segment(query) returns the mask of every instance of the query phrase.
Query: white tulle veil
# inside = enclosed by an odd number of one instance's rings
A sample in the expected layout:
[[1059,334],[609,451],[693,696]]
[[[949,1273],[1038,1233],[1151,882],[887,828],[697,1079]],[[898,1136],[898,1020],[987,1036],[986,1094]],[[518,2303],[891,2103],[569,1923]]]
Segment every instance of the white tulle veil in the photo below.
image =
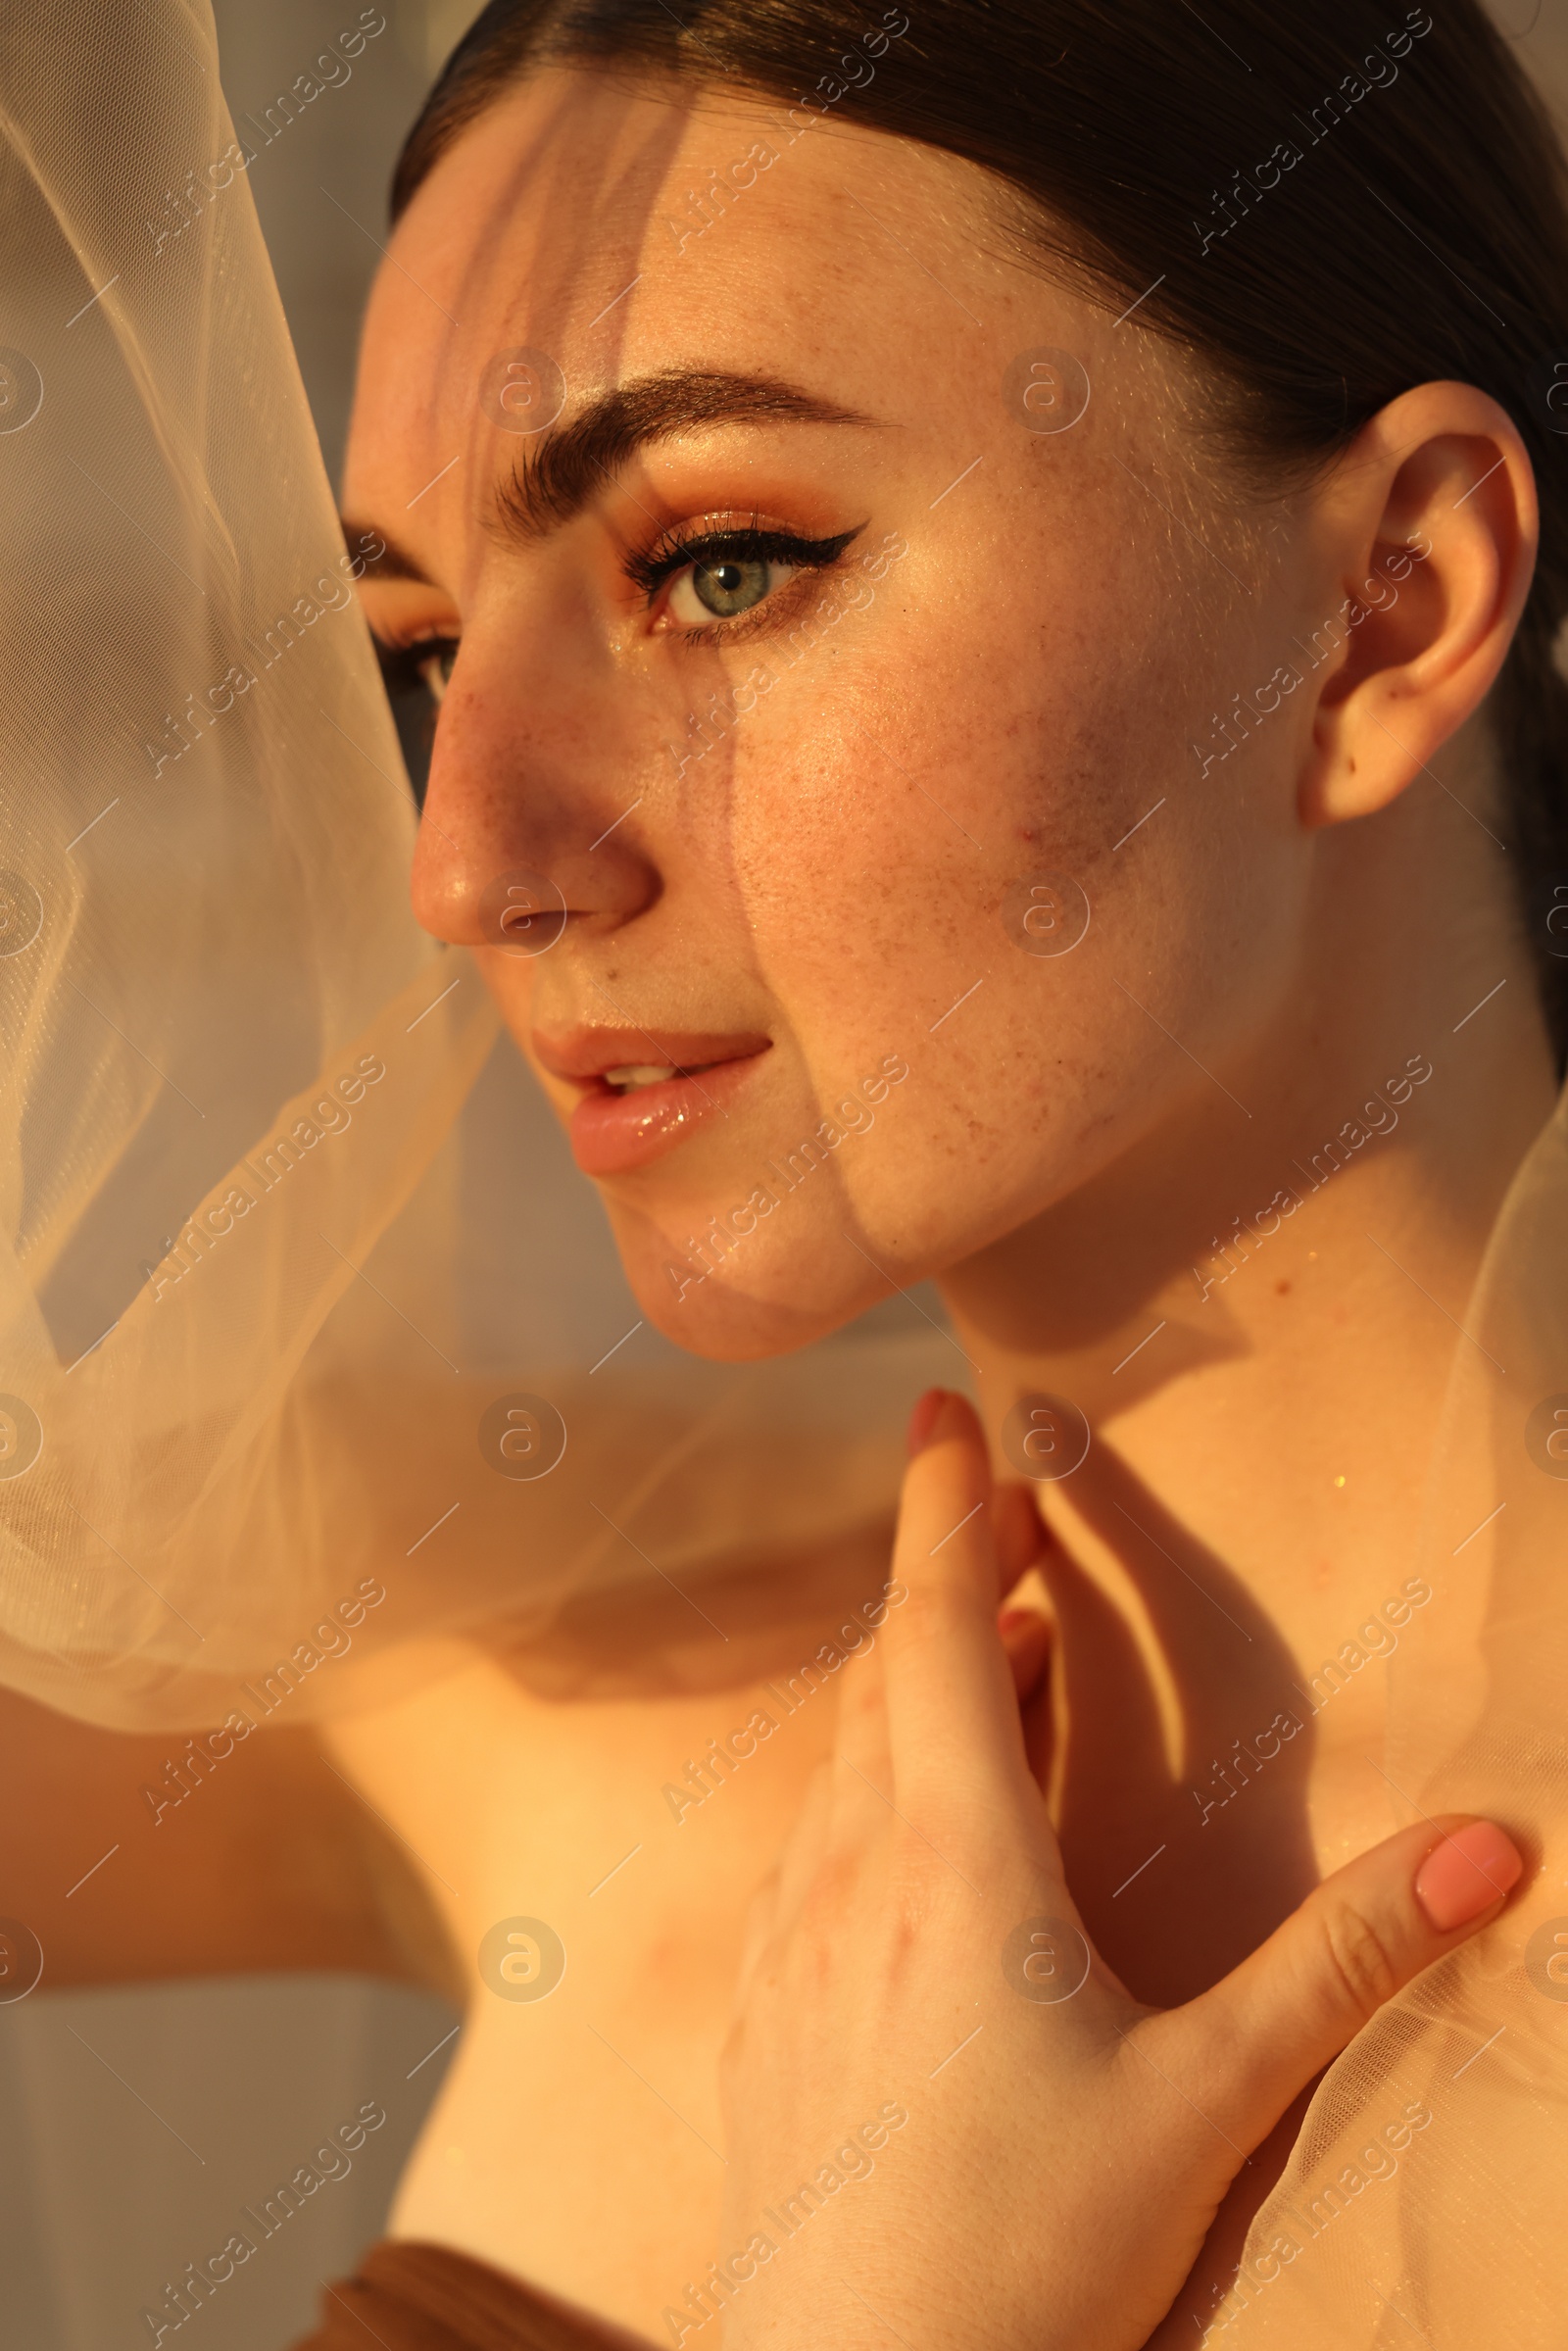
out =
[[261,236],[204,0],[44,0],[0,26],[0,592],[5,641],[0,885],[0,1681],[87,1720],[124,1728],[220,1722],[243,1686],[286,1667],[296,1714],[345,1703],[364,1658],[491,1624],[526,1630],[591,1576],[696,1569],[750,1546],[783,1550],[885,1510],[895,1490],[895,1429],[919,1366],[872,1347],[750,1372],[553,1362],[520,1294],[506,1359],[474,1364],[464,1301],[495,1279],[463,1214],[464,1104],[497,1044],[497,1017],[472,962],[422,935],[407,906],[416,812],[353,583],[368,550],[344,546]]

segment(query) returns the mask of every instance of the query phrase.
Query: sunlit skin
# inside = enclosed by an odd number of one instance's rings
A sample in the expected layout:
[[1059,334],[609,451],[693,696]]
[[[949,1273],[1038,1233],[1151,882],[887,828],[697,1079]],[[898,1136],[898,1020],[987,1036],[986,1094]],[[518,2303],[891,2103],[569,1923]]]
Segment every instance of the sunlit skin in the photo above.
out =
[[[598,1182],[644,1314],[695,1352],[738,1358],[794,1348],[924,1277],[939,1277],[999,1460],[1008,1408],[1030,1390],[1070,1397],[1096,1431],[1083,1470],[1043,1492],[1058,1640],[1058,1814],[1071,1887],[1104,1951],[1142,1997],[1174,2002],[1216,1981],[1329,1870],[1406,1820],[1376,1769],[1384,1681],[1364,1673],[1235,1810],[1204,1820],[1192,1790],[1412,1574],[1416,1493],[1471,1277],[1508,1177],[1552,1105],[1554,1069],[1509,891],[1485,705],[1529,587],[1537,520],[1528,460],[1505,413],[1462,384],[1410,389],[1319,480],[1266,497],[1199,433],[1203,378],[1139,322],[1063,291],[1011,256],[968,166],[834,122],[789,142],[778,114],[548,72],[494,105],[438,165],[397,230],[368,317],[344,504],[423,577],[366,576],[366,611],[384,641],[454,640],[414,875],[416,911],[437,936],[473,946],[510,1028],[567,1121],[596,1070],[698,1068],[648,1093],[653,1150],[601,1099]],[[399,2226],[447,2236],[653,2331],[669,2286],[715,2255],[717,2186],[701,2149],[662,2156],[620,2252],[564,2219],[618,2162],[631,2109],[584,2116],[564,2046],[550,2078],[508,2072],[487,2011],[447,2095],[444,2144],[481,2135],[485,2098],[525,2097],[547,2143],[508,2205],[444,2192],[434,2137],[411,2174]],[[525,346],[560,366],[565,428],[603,394],[673,371],[784,385],[854,421],[757,414],[688,426],[590,470],[588,503],[548,530],[506,523],[498,496],[535,446],[481,405],[498,356]],[[457,1809],[493,1844],[525,1799],[539,1849],[582,1841],[583,1779],[557,1832],[525,1767],[564,1727],[529,1717],[509,1778],[502,1697],[482,1745],[442,1743],[474,1693],[456,1685],[345,1735],[341,1751],[418,1847]],[[728,637],[705,621],[690,568],[650,591],[625,569],[675,541],[748,527],[816,544],[855,534],[828,569],[780,569]],[[1078,422],[1042,434],[1003,388],[1019,354],[1069,351],[1093,385]],[[1092,915],[1071,953],[1031,955],[1005,911],[1040,874],[1071,876]],[[554,886],[566,921],[543,955],[495,945],[493,886],[520,870]],[[722,2017],[697,2000],[660,2082],[709,2118]],[[710,1875],[675,1908],[703,1961],[733,1950],[747,1885]],[[1415,1061],[1396,1123],[1314,1190],[1311,1155]],[[686,197],[762,142],[776,157],[699,237]],[[457,1864],[456,1940],[494,1916],[494,1877]],[[737,1789],[735,1870],[753,1883],[788,1809],[781,1794],[748,1845]],[[1286,1187],[1301,1200],[1262,1240],[1215,1253]],[[579,1728],[595,1758],[639,1737],[634,1709]],[[816,1134],[822,1162],[791,1188],[787,1159]],[[659,1977],[683,1981],[662,1911]],[[1299,682],[1258,715],[1282,663]],[[1156,1845],[1172,1857],[1118,1892]]]

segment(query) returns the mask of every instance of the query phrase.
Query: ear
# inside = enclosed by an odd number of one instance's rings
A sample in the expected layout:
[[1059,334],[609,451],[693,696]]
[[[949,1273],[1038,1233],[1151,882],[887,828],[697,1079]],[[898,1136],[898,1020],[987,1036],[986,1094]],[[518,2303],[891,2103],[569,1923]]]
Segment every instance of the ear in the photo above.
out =
[[1504,409],[1478,388],[1460,383],[1430,383],[1401,396],[1371,419],[1318,492],[1309,533],[1323,559],[1305,567],[1317,585],[1322,617],[1308,619],[1301,643],[1317,692],[1310,752],[1299,782],[1298,808],[1303,825],[1317,827],[1374,813],[1396,800],[1481,704],[1498,674],[1529,593],[1540,537],[1534,471],[1520,435]]

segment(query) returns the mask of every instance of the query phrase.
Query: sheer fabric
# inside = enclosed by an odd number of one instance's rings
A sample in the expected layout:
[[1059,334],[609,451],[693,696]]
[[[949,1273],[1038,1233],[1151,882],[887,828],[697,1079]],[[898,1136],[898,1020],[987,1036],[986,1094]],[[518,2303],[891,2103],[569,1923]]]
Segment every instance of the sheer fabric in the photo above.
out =
[[1425,1494],[1420,1571],[1434,1595],[1389,1663],[1392,1719],[1380,1767],[1389,1785],[1389,1830],[1442,1811],[1470,1810],[1505,1824],[1537,1869],[1501,1921],[1416,1981],[1359,2035],[1320,2083],[1283,2180],[1250,2228],[1234,2286],[1213,2317],[1210,2338],[1230,2346],[1427,2343],[1450,2351],[1501,2340],[1545,2351],[1565,2336],[1562,2250],[1568,2212],[1568,1103],[1562,1103],[1510,1188],[1461,1327]]
[[0,24],[0,252],[7,296],[0,386],[5,781],[0,843],[0,1679],[81,1718],[124,1728],[257,1721],[279,1690],[295,1715],[343,1705],[374,1659],[432,1637],[505,1617],[526,1629],[588,1578],[685,1572],[752,1545],[786,1551],[891,1505],[898,1418],[919,1364],[858,1347],[757,1373],[542,1360],[519,1298],[509,1358],[474,1369],[464,1309],[494,1278],[466,1223],[460,1109],[497,1041],[497,1018],[471,959],[421,935],[407,906],[416,814],[353,585],[368,550],[344,548],[249,193],[249,150],[222,104],[210,11],[197,0],[50,0]]

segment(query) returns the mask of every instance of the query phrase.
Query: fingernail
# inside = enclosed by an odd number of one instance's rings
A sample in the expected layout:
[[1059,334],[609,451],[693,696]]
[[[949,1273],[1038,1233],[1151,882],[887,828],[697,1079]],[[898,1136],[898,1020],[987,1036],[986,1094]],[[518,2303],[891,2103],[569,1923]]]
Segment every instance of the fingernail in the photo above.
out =
[[1413,1891],[1431,1922],[1440,1932],[1450,1932],[1478,1917],[1511,1889],[1525,1869],[1522,1856],[1502,1830],[1489,1821],[1476,1821],[1446,1837],[1426,1858],[1416,1878]]
[[947,1392],[939,1388],[931,1388],[920,1396],[912,1409],[907,1429],[907,1454],[912,1458],[922,1450],[947,1398]]
[[1025,1629],[1043,1625],[1046,1620],[1040,1611],[1020,1606],[1002,1609],[998,1618],[998,1631],[1004,1640]]

